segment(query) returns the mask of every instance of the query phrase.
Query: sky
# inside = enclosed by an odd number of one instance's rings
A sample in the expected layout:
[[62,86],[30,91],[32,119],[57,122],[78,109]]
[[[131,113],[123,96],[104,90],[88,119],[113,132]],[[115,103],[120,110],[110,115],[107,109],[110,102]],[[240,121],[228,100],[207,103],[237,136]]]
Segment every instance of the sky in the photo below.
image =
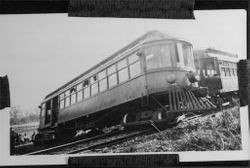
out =
[[23,109],[32,110],[38,107],[43,98],[48,94],[109,56],[145,33],[152,30],[158,30],[166,34],[183,39],[192,43],[194,49],[202,49],[210,47],[239,55],[239,59],[246,59],[246,12],[243,10],[216,10],[214,11],[195,11],[195,20],[144,19],[108,18],[92,18],[68,17],[67,14],[40,14],[18,15],[0,15],[0,76],[8,75],[10,85],[11,103],[12,106],[18,106]]

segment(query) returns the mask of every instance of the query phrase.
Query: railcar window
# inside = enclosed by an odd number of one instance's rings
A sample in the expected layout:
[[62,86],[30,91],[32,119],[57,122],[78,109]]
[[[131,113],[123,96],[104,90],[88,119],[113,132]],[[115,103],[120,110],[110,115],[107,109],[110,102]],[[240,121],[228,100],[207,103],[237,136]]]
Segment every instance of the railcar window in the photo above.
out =
[[45,117],[45,104],[42,104],[41,109],[41,119],[44,119]]
[[179,66],[180,64],[180,57],[184,58],[183,57],[182,43],[181,45],[181,43],[177,43],[176,48],[177,48],[176,51],[176,65]]
[[130,70],[130,77],[132,78],[140,74],[141,74],[141,68],[139,60],[138,62],[136,62],[132,64],[129,66]]
[[68,89],[65,93],[65,98],[66,96],[65,101],[65,107],[69,106],[70,104],[70,91]]
[[129,64],[131,64],[139,60],[139,56],[137,55],[136,54],[136,53],[133,54],[128,57]]
[[90,83],[92,84],[96,82],[97,80],[97,76],[95,74],[94,76],[90,78]]
[[198,75],[200,75],[200,69],[197,70]]
[[211,70],[209,69],[207,69],[207,73],[209,77],[211,74]]
[[203,69],[203,75],[206,76],[206,71],[207,70]]
[[98,83],[97,82],[91,85],[91,94],[92,96],[98,93]]
[[100,92],[105,91],[107,88],[107,78],[103,78],[105,79],[101,79],[99,82],[99,88]]
[[77,99],[76,97],[77,101],[77,102],[82,101],[82,93],[83,83],[81,83],[77,85],[76,87],[76,91],[77,91],[76,95]]
[[86,87],[85,89],[84,87],[84,99],[88,99],[86,98],[90,97],[90,87]]
[[129,79],[128,71],[128,67],[127,67],[123,69],[118,72],[119,82],[120,83],[121,83]]
[[50,122],[51,114],[51,109],[47,110],[45,118],[45,124],[48,124]]
[[215,70],[212,69],[211,72],[212,74],[210,75],[215,75]]
[[108,77],[109,87],[110,88],[116,85],[117,85],[117,74],[115,73],[113,74]]
[[87,81],[84,81],[83,87],[85,87],[89,86],[89,80],[85,80]]
[[147,69],[151,69],[163,67],[168,67],[172,65],[171,58],[171,53],[175,53],[173,51],[173,45],[162,45],[158,46],[152,46],[146,49],[145,51],[146,57],[146,61]]
[[224,68],[221,68],[221,76],[225,76]]
[[51,118],[51,100],[50,100],[46,102],[46,107],[45,120],[45,124],[49,123]]
[[183,46],[183,51],[184,61],[184,65],[187,66],[194,67],[194,63],[192,54],[192,50],[191,46],[185,45],[187,46]]
[[228,73],[227,68],[224,68],[225,74],[225,76],[228,76]]
[[228,73],[230,77],[231,76],[231,72],[229,67],[228,69]]
[[76,88],[72,88],[70,91],[71,96],[70,101],[70,103],[71,105],[76,103]]
[[70,97],[66,97],[65,100],[65,107],[68,107],[70,104]]
[[70,91],[68,89],[65,93],[65,97],[69,96],[70,95]]
[[83,86],[83,84],[81,83],[76,86],[76,90],[78,91],[82,90]]
[[83,96],[82,91],[83,90],[81,90],[77,92],[77,102],[82,101]]
[[60,109],[64,108],[64,94],[63,92],[60,96]]
[[235,76],[237,76],[237,69],[234,69]]
[[232,72],[230,72],[232,76],[235,76],[234,71],[231,67],[230,71]]
[[106,70],[101,71],[98,75],[99,79],[99,92],[105,91],[107,88],[107,77]]
[[125,59],[122,60],[117,63],[118,70],[119,70],[127,66],[127,60]]
[[98,74],[99,80],[105,78],[106,76],[106,70],[103,71]]
[[116,72],[116,68],[115,65],[110,66],[107,70],[108,71],[108,75],[112,74],[112,73]]

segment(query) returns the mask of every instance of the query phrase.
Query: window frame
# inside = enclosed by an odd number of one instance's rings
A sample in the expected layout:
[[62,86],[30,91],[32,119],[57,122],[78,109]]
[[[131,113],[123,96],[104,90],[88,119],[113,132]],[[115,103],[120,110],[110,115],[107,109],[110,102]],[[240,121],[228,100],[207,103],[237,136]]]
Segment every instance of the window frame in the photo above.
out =
[[[61,110],[72,105],[85,100],[102,92],[104,92],[130,80],[131,79],[140,75],[143,73],[143,67],[141,61],[141,57],[137,55],[138,50],[126,56],[108,66],[103,69],[90,77],[87,78],[81,82],[75,84],[72,88],[68,89],[60,94],[59,95],[59,110]],[[140,72],[135,75],[131,77],[131,66],[135,65],[138,64],[139,66]],[[119,72],[124,71],[126,68],[127,78],[121,82]],[[101,90],[100,89],[100,85],[101,81],[106,81],[105,84],[105,89]],[[111,86],[110,85],[110,79],[111,79],[115,80],[115,84]],[[126,63],[120,67],[118,67],[119,62],[121,62],[123,61]],[[93,96],[93,90],[94,84],[97,90]],[[75,96],[75,100],[72,104],[72,96]],[[81,99],[79,99],[79,95],[81,95]],[[109,68],[111,68],[111,71],[109,71]],[[102,75],[98,75],[102,73],[104,74]],[[85,93],[89,92],[88,95]],[[74,91],[70,90],[74,89]]]
[[[117,81],[117,85],[121,84],[129,80],[130,78],[129,70],[128,65],[129,67],[128,62],[128,56],[126,56],[126,57],[122,59],[117,62],[117,76],[118,80]],[[126,79],[121,82],[120,80],[121,78],[119,74],[120,72],[125,70],[126,69],[127,69],[126,74],[127,72],[127,79]],[[119,63],[121,62],[124,61],[126,65],[124,67],[124,64],[121,68],[119,67],[118,66]]]
[[[137,52],[139,51],[136,51],[134,52],[127,57],[128,61],[129,80],[134,78],[142,74],[143,72],[141,60],[141,57],[137,55]],[[132,73],[131,68],[131,66],[134,66],[136,64],[139,63],[139,65],[140,73],[137,74],[132,76],[131,73],[132,75],[131,71]],[[130,63],[130,61],[129,57],[130,58],[135,55],[135,56],[139,58],[135,60],[132,60]]]

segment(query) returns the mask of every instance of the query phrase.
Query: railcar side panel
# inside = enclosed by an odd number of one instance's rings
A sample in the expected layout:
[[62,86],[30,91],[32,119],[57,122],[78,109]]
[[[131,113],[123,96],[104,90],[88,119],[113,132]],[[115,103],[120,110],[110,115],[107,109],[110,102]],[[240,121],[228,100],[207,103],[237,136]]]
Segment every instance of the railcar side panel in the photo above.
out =
[[142,75],[135,78],[106,91],[102,93],[97,94],[97,95],[76,104],[68,107],[59,111],[58,119],[58,123],[60,123],[68,121],[73,119],[91,114],[118,105],[141,97],[146,95],[145,82],[145,77],[146,76]]

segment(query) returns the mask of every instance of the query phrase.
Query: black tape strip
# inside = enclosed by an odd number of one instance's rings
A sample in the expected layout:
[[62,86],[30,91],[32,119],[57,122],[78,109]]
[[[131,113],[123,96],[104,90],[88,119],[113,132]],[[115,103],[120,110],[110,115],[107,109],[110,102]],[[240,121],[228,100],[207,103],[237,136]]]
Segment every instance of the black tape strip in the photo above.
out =
[[69,0],[68,15],[78,17],[107,17],[130,18],[157,18],[178,19],[194,19],[193,11],[195,2],[194,0]]
[[10,97],[9,86],[8,77],[6,76],[2,77],[0,77],[0,110],[6,107],[10,107]]
[[73,157],[69,157],[69,163],[68,163],[70,167],[99,167],[117,167],[115,168],[123,167],[121,168],[127,167],[140,168],[155,167],[159,167],[178,166],[179,164],[179,158],[178,154],[167,154],[163,155],[157,154],[153,154],[155,155],[122,155],[102,156],[93,156]]

